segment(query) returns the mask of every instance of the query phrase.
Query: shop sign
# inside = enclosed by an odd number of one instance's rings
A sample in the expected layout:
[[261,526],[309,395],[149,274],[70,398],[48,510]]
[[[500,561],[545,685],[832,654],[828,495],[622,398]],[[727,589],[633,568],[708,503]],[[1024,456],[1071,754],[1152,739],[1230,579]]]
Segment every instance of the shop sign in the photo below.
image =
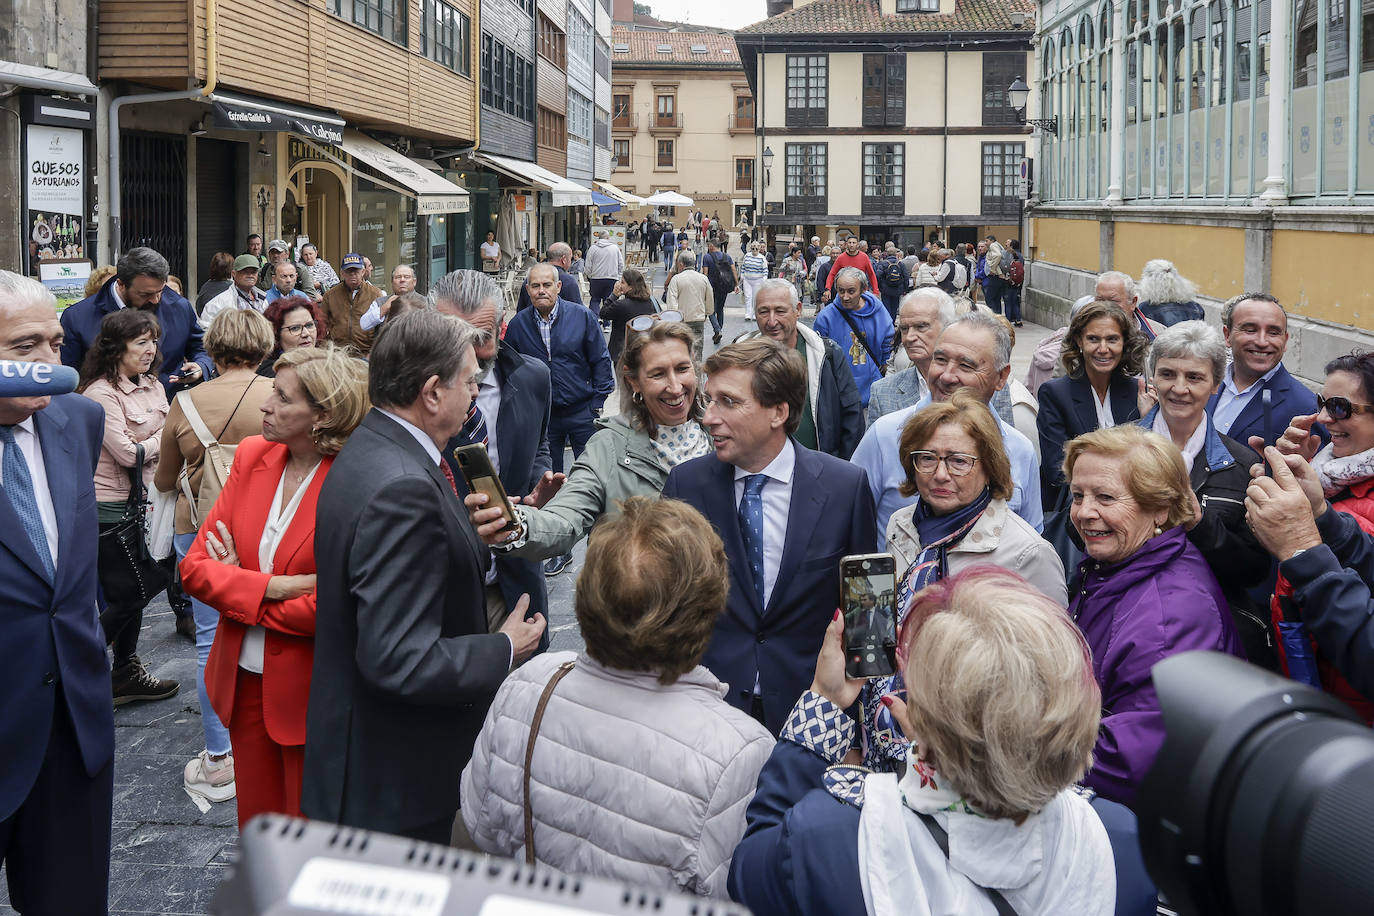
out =
[[86,174],[84,156],[85,130],[29,124],[26,128],[25,230],[28,242],[29,268],[31,272],[42,261],[84,258],[84,206],[86,190]]
[[299,162],[308,160],[326,162],[330,161],[328,157],[314,146],[296,137],[290,137],[288,144],[288,157],[289,165],[293,166]]
[[338,146],[343,143],[343,127],[308,117],[303,113],[290,115],[268,109],[236,104],[217,97],[212,103],[213,124],[216,128],[248,131],[297,133],[329,145]]

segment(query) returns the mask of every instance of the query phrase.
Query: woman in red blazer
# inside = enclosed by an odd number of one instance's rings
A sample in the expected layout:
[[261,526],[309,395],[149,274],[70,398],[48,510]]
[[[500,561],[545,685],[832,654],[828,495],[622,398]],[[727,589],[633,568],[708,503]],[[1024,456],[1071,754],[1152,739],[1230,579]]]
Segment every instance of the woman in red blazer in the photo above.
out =
[[272,812],[299,815],[307,703],[312,669],[316,611],[314,539],[317,497],[334,456],[368,411],[366,365],[333,348],[288,350],[275,364],[274,388],[263,405],[263,436],[244,438],[237,447],[226,484],[180,567],[185,590],[221,613],[204,676],[214,710],[228,726],[235,759],[239,827],[259,813]]

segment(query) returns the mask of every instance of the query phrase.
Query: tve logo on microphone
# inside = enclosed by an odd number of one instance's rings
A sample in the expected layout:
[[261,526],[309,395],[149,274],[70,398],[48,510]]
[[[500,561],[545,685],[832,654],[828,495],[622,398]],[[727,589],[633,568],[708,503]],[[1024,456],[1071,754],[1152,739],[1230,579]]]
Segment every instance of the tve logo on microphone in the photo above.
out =
[[27,397],[66,394],[75,390],[79,381],[79,376],[75,369],[65,365],[7,360],[0,360],[0,397]]

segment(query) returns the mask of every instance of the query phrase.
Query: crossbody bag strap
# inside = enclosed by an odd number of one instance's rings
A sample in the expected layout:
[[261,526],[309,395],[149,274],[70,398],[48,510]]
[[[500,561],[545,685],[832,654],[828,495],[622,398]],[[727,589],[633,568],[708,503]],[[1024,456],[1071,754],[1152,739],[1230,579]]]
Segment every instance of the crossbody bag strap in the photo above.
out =
[[142,474],[145,458],[145,447],[141,443],[136,445],[135,460],[132,466],[127,469],[130,479],[130,487],[128,496],[126,500],[125,517],[136,517],[142,512],[145,495]]
[[874,364],[880,368],[880,372],[885,375],[886,371],[886,360],[878,358],[868,341],[866,334],[860,330],[852,317],[843,306],[837,306],[839,312],[851,329],[852,333],[860,342]]
[[[949,845],[948,834],[933,816],[919,812],[915,812],[926,827],[946,858],[949,859]],[[979,885],[975,885],[985,892],[989,897],[999,916],[1018,916],[1017,912],[999,891]]]
[[535,863],[535,855],[532,806],[530,801],[531,773],[535,744],[546,708],[557,684],[575,667],[575,661],[569,661],[560,665],[546,685],[539,699],[530,727],[530,731],[525,754],[522,789],[525,862],[531,865]]

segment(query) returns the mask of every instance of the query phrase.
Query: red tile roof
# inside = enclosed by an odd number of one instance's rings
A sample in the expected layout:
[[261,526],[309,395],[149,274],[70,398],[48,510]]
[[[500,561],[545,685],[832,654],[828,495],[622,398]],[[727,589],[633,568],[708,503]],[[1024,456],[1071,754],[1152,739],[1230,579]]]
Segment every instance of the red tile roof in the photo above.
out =
[[[813,0],[803,5],[740,29],[738,34],[782,34],[851,33],[866,34],[896,32],[1023,32],[1029,37],[1034,31],[1036,5],[1034,0],[958,0],[954,13],[906,13],[882,15],[878,0]],[[1025,13],[1023,26],[1013,26],[1011,16],[1013,12]]]
[[[732,35],[715,32],[691,31],[649,31],[631,30],[617,26],[612,28],[612,67],[627,65],[689,66],[734,69],[742,67]],[[705,53],[692,53],[693,46],[705,48]],[[660,45],[668,46],[669,51],[658,51]],[[616,50],[628,46],[628,51]]]

